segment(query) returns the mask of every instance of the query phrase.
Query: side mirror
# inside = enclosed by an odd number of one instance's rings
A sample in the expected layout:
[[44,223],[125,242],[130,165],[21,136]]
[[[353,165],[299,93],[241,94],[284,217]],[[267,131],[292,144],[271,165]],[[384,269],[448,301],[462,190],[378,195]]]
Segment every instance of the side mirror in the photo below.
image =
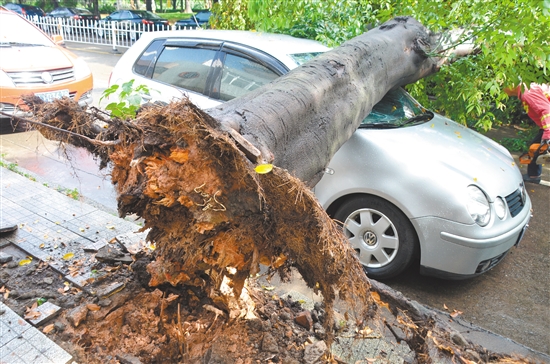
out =
[[56,44],[64,47],[65,45],[64,40],[62,36],[58,34],[54,35],[52,35],[52,39]]

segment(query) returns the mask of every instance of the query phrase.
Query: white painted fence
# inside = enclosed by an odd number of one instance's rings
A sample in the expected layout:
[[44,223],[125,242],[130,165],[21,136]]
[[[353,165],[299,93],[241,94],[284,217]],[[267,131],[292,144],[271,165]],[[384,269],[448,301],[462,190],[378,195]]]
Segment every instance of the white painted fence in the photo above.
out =
[[[116,51],[118,47],[130,47],[140,37],[143,32],[148,32],[166,29],[149,24],[134,23],[128,22],[103,21],[93,20],[81,20],[47,17],[28,17],[28,19],[49,35],[61,35],[65,41],[105,45],[109,45]],[[167,30],[175,30],[175,26],[171,25]]]

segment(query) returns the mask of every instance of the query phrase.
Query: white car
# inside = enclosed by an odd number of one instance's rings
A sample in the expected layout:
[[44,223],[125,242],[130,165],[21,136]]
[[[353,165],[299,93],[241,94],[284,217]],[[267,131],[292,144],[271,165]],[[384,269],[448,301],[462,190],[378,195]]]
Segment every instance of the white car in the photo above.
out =
[[[343,224],[343,228],[370,278],[384,279],[397,275],[415,261],[419,263],[421,273],[452,279],[468,278],[481,274],[494,267],[521,239],[531,217],[531,203],[518,168],[509,152],[497,143],[459,124],[426,110],[401,88],[389,92],[364,121],[357,131],[334,156],[326,170],[326,174],[315,187],[315,194],[328,213]],[[111,83],[122,83],[135,79],[134,85],[144,84],[160,92],[151,94],[151,101],[169,101],[186,95],[198,106],[205,109],[242,95],[284,74],[328,48],[316,42],[282,35],[233,31],[200,30],[193,31],[144,33],[143,37],[126,52],[114,69]]]
[[283,35],[241,31],[197,30],[183,30],[181,31],[145,32],[142,36],[121,58],[113,70],[110,79],[110,84],[121,84],[135,78],[134,85],[145,85],[154,91],[150,95],[156,101],[169,102],[187,95],[193,103],[203,108],[208,108],[242,95],[275,79],[317,55],[330,49],[317,42]]

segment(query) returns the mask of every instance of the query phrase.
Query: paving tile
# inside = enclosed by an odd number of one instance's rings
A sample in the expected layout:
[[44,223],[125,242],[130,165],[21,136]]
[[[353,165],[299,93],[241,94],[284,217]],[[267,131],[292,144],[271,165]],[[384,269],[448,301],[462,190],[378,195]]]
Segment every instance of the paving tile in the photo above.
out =
[[34,326],[38,326],[46,322],[56,316],[60,312],[61,308],[58,306],[49,302],[45,302],[34,310],[35,311],[41,314],[38,318],[29,320]]
[[0,321],[0,333],[2,338],[1,339],[0,343],[2,346],[6,344],[8,342],[20,335],[14,331],[7,325],[2,321]]
[[61,364],[68,363],[72,361],[72,356],[52,341],[44,334],[35,328],[32,332],[25,336],[24,334],[24,339],[26,339],[28,346],[33,348],[42,355],[47,358],[48,362]]
[[0,315],[0,363],[13,364],[17,363],[26,364],[64,364],[72,362],[72,356],[42,333],[19,316],[7,306],[0,302],[0,312],[4,312]]
[[27,330],[33,328],[29,323],[19,316],[7,306],[0,302],[0,308],[4,313],[0,315],[0,319],[6,326],[10,330],[19,336],[20,335]]

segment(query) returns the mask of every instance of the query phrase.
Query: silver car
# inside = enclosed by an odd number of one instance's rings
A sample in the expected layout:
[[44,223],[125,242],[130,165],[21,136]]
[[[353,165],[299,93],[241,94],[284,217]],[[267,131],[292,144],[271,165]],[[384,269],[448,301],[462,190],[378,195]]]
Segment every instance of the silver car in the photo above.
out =
[[[344,230],[370,277],[382,279],[397,275],[418,258],[422,273],[449,278],[466,278],[480,274],[494,267],[521,238],[530,218],[531,203],[524,187],[521,174],[509,152],[497,143],[448,119],[425,110],[401,88],[387,94],[352,137],[335,155],[326,170],[326,174],[315,188],[315,194],[328,213],[343,224]],[[144,84],[156,91],[149,95],[153,101],[170,101],[187,95],[196,105],[205,109],[242,95],[286,73],[327,48],[317,42],[280,35],[234,31],[203,30],[193,31],[144,33],[142,38],[127,51],[112,71],[112,83],[123,83],[135,78],[135,85]]]
[[521,239],[531,216],[531,203],[525,189],[520,171],[509,152],[502,146],[478,133],[439,115],[427,111],[402,89],[391,90],[375,107],[356,132],[333,157],[325,175],[315,188],[315,194],[328,213],[343,224],[345,232],[370,277],[381,279],[398,275],[419,256],[421,273],[451,279],[458,279],[476,276],[494,267]]

